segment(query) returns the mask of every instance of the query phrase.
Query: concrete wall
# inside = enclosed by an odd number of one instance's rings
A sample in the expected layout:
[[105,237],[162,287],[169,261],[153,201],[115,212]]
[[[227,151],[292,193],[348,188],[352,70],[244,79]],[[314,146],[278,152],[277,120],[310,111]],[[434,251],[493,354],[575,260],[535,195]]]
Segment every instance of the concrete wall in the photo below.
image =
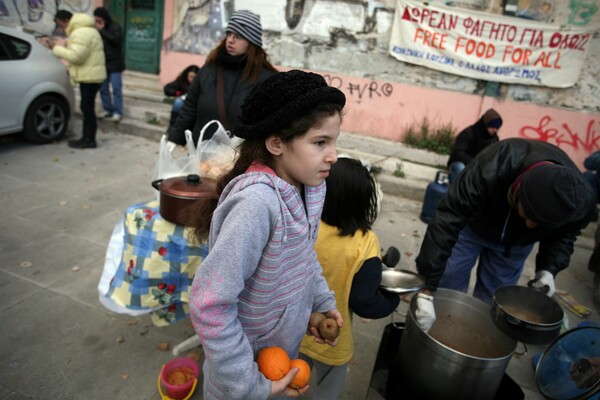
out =
[[[486,95],[490,88],[486,82],[443,73],[426,68],[398,61],[388,55],[389,33],[393,20],[395,1],[261,0],[210,1],[201,6],[200,2],[166,0],[164,35],[166,39],[161,61],[161,79],[163,83],[173,79],[183,68],[192,63],[202,65],[205,54],[213,48],[226,23],[222,17],[238,9],[250,9],[261,15],[265,45],[272,62],[283,70],[294,68],[310,70],[323,74],[330,84],[343,90],[349,99],[342,129],[353,132],[400,141],[406,128],[427,118],[433,126],[451,124],[457,131],[472,123],[488,108],[493,107],[504,116],[505,123],[500,132],[500,137],[523,137],[539,139],[553,143],[566,150],[579,165],[590,152],[600,148],[600,38],[594,38],[579,80],[574,87],[562,89],[501,84],[495,88],[494,98]],[[512,3],[512,12],[556,24],[600,26],[600,13],[594,0],[522,0]],[[453,3],[465,8],[489,12],[503,13],[499,1],[467,0]]]
[[76,13],[85,13],[92,15],[94,9],[98,6],[102,6],[103,0],[19,0],[15,1],[11,0],[0,0],[0,25],[13,26],[21,26],[29,30],[50,35],[55,31],[54,15],[58,9],[64,9]]

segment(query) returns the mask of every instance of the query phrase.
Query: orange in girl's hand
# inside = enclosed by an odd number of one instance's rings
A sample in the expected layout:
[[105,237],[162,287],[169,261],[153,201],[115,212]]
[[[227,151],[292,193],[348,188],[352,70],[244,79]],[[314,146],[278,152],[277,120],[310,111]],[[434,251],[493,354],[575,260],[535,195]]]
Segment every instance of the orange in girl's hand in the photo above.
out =
[[290,365],[291,363],[291,368],[297,368],[300,370],[294,378],[289,386],[295,389],[300,389],[308,384],[310,379],[311,371],[309,364],[305,361],[301,359],[292,359]]
[[259,351],[257,357],[257,362],[259,370],[264,376],[273,381],[279,381],[290,369],[290,358],[286,351],[280,347],[275,346],[263,348]]

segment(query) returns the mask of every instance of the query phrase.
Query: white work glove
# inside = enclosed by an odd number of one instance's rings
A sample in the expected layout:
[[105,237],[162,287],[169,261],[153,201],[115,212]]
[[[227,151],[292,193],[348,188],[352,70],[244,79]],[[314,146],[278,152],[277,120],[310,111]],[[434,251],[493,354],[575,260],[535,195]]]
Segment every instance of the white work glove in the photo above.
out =
[[427,333],[435,322],[436,318],[433,301],[433,296],[422,293],[418,293],[416,301],[417,307],[415,314],[416,318],[416,322],[423,331]]
[[536,274],[534,279],[528,282],[528,286],[533,288],[538,289],[543,293],[550,297],[555,293],[555,287],[554,278],[553,274],[548,271],[544,270],[539,270]]

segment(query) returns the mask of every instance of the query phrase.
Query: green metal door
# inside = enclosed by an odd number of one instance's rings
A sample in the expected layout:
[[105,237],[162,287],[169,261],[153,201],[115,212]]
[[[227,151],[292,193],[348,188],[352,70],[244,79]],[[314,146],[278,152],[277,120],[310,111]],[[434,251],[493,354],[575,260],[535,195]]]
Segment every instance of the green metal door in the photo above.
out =
[[125,61],[126,69],[155,74],[159,73],[160,57],[162,39],[164,4],[164,0],[127,0],[127,7],[125,13]]
[[[107,8],[109,9],[112,19],[118,23],[123,29],[123,32],[125,32],[125,20],[127,4],[127,0],[111,0],[110,2],[105,0],[104,3]],[[109,6],[107,7],[107,3]]]

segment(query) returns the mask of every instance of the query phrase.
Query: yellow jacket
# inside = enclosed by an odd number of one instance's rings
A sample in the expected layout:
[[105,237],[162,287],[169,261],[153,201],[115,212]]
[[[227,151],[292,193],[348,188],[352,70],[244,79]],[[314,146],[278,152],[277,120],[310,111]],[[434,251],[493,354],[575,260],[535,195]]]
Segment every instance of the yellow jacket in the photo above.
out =
[[56,45],[52,50],[54,55],[69,62],[69,70],[71,77],[75,82],[91,83],[102,83],[107,77],[103,44],[100,34],[96,28],[94,19],[88,14],[77,13],[72,16],[66,29],[66,33],[68,38],[66,47]]
[[378,238],[374,232],[369,229],[365,234],[360,229],[352,236],[339,236],[339,229],[321,221],[315,248],[318,259],[323,269],[323,274],[330,288],[335,294],[336,306],[342,315],[344,324],[335,347],[316,343],[313,337],[305,335],[301,344],[300,351],[313,359],[329,365],[342,365],[349,362],[354,354],[354,338],[352,328],[352,312],[349,307],[349,300],[353,277],[367,259],[380,256],[380,246]]

